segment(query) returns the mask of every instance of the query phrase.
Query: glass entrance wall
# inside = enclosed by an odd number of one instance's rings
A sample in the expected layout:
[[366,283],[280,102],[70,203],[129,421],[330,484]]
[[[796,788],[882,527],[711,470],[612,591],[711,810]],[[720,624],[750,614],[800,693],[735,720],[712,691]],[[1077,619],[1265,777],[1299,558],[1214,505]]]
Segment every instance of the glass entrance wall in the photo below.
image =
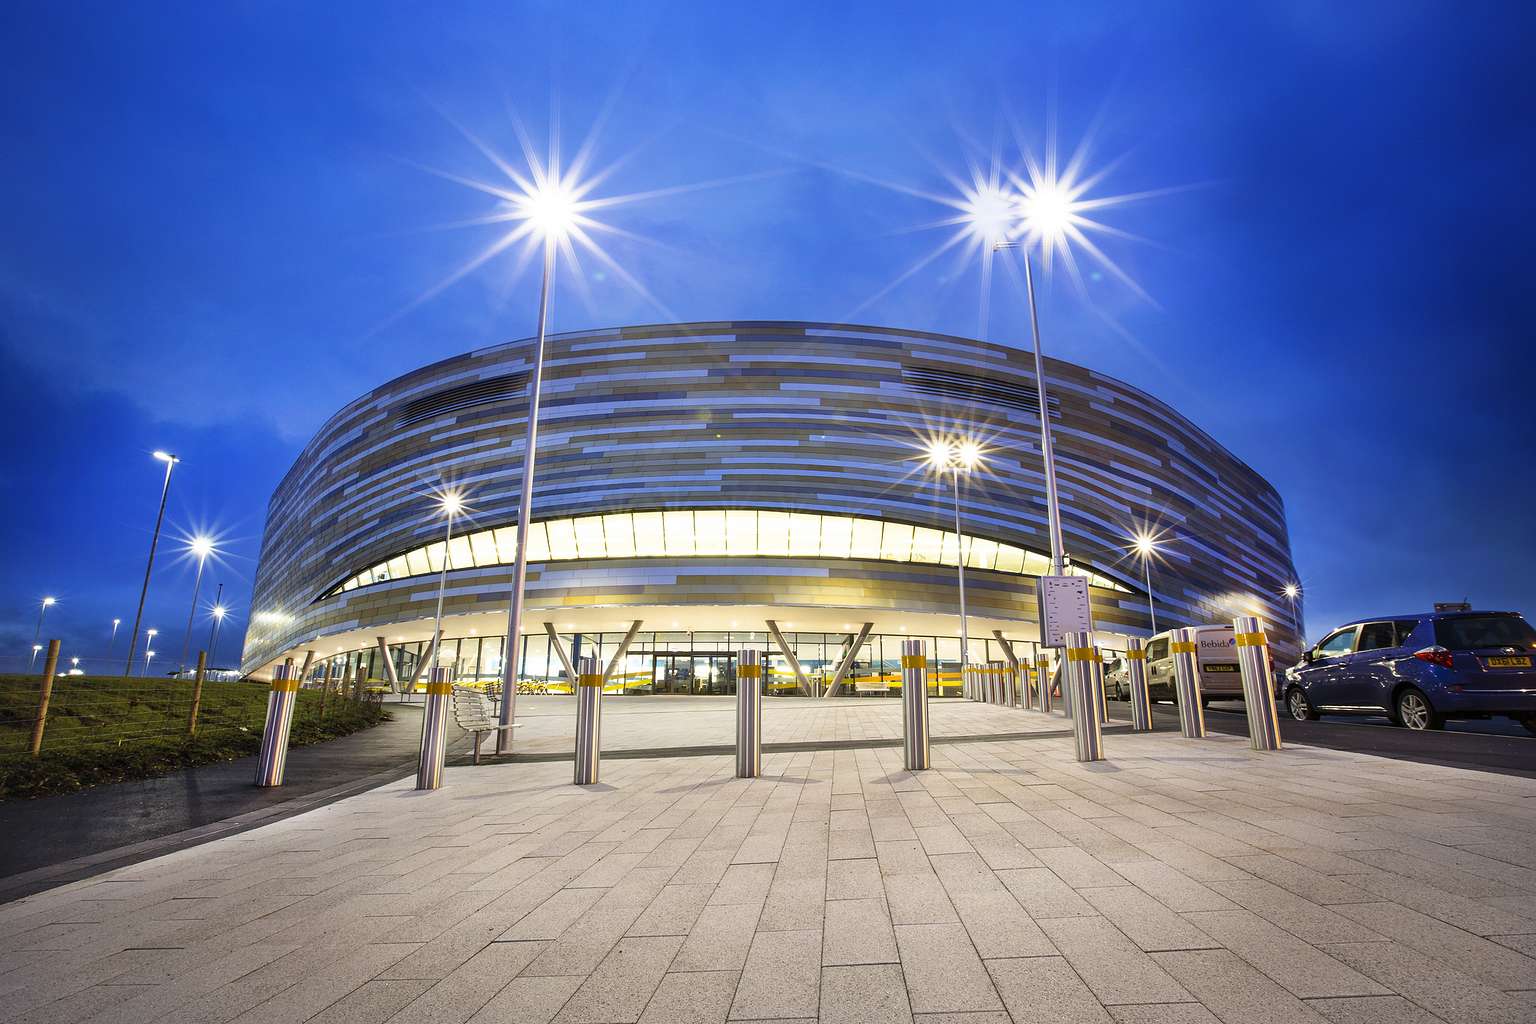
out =
[[[735,693],[735,658],[742,648],[762,651],[767,693],[774,696],[817,695],[831,683],[856,634],[841,632],[784,632],[809,685],[802,684],[767,631],[640,631],[609,678],[609,693],[673,695],[726,695]],[[868,697],[899,695],[901,642],[916,635],[872,633],[861,647],[844,678],[841,695]],[[504,636],[466,636],[445,638],[440,663],[453,668],[453,679],[461,685],[484,686],[501,682]],[[520,684],[535,692],[569,693],[571,683],[547,633],[523,636],[518,676]],[[926,641],[935,667],[930,679],[940,695],[958,694],[960,686],[960,642],[957,636],[917,636]],[[605,670],[624,638],[623,632],[560,634],[573,663],[582,656],[595,656]],[[311,673],[316,680],[328,669],[339,672],[342,663],[350,660],[356,677],[373,686],[387,681],[377,649],[369,648],[318,661]],[[427,642],[390,644],[391,656],[402,685],[408,684],[429,653]],[[971,637],[970,658],[973,663],[1007,660],[995,638]],[[1037,644],[1014,640],[1015,654],[1035,662],[1040,653]],[[1106,661],[1124,652],[1105,648]],[[425,671],[417,681],[418,688],[425,683]]]

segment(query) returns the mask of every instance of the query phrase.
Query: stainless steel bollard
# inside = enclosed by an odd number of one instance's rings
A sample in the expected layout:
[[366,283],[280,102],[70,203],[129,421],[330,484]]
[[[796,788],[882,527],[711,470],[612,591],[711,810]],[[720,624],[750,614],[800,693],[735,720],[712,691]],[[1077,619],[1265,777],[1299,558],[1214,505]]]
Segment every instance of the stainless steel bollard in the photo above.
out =
[[596,784],[600,779],[600,719],[603,678],[596,657],[581,657],[577,665],[575,754],[574,783],[578,785]]
[[1102,760],[1102,731],[1095,699],[1094,653],[1091,633],[1084,631],[1067,633],[1066,689],[1065,702],[1070,706],[1077,760],[1083,762]]
[[444,776],[446,749],[446,725],[452,693],[452,667],[440,666],[431,669],[426,689],[416,790],[433,790],[441,788]]
[[1128,685],[1130,693],[1132,731],[1152,731],[1153,727],[1150,697],[1146,672],[1146,652],[1142,639],[1133,637],[1128,639],[1126,652]]
[[761,775],[761,734],[763,691],[761,652],[755,649],[743,649],[738,653],[736,677],[737,699],[736,734],[736,777],[741,778],[755,778]]
[[1244,691],[1245,708],[1253,750],[1277,751],[1282,746],[1274,697],[1274,688],[1267,641],[1262,620],[1253,616],[1238,616],[1233,622],[1239,663]]
[[1038,710],[1044,713],[1050,713],[1053,709],[1053,702],[1051,690],[1051,675],[1048,657],[1042,657],[1037,660],[1035,668],[1035,688]]
[[1200,738],[1206,736],[1199,681],[1197,655],[1197,631],[1185,628],[1172,631],[1170,647],[1174,668],[1176,696],[1179,710],[1181,731],[1185,738]]
[[1023,709],[1033,709],[1035,697],[1031,677],[1032,665],[1028,658],[1020,658],[1016,678],[1018,705]]
[[930,748],[929,705],[927,679],[927,663],[924,640],[904,640],[901,647],[903,728],[904,732],[904,758],[906,771],[926,770],[930,768]]
[[257,766],[255,785],[262,787],[276,787],[282,785],[293,715],[300,683],[290,662],[275,667],[269,695],[269,701]]
[[1107,694],[1105,688],[1103,652],[1094,645],[1091,665],[1093,676],[1093,692],[1098,720],[1101,724],[1108,722],[1107,703]]

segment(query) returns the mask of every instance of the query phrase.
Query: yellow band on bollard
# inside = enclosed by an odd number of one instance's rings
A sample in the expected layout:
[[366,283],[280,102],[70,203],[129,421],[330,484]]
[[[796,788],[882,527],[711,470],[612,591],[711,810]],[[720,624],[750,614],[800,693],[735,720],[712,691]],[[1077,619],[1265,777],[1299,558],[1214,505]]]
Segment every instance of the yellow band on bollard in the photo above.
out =
[[927,668],[927,660],[925,655],[901,655],[901,668]]
[[1082,661],[1093,661],[1093,648],[1067,648],[1067,660],[1075,662]]
[[601,687],[603,684],[603,676],[600,674],[580,674],[578,681],[578,685],[584,687]]
[[759,678],[761,675],[761,666],[753,664],[743,664],[738,667],[737,674],[739,678]]
[[1195,642],[1175,642],[1170,645],[1170,652],[1175,653],[1194,654],[1197,650],[1197,646]]
[[300,679],[277,680],[273,680],[271,687],[273,692],[297,692],[300,688]]
[[1145,649],[1139,649],[1137,650],[1128,650],[1125,655],[1129,660],[1146,660],[1146,653]]
[[454,684],[446,682],[439,683],[435,682],[429,682],[426,686],[426,694],[429,696],[451,696]]
[[1236,645],[1240,647],[1254,647],[1267,645],[1267,636],[1262,632],[1255,632],[1253,633],[1240,633],[1236,635]]
[[1102,663],[1104,660],[1102,651],[1094,648],[1093,660],[1097,662]]

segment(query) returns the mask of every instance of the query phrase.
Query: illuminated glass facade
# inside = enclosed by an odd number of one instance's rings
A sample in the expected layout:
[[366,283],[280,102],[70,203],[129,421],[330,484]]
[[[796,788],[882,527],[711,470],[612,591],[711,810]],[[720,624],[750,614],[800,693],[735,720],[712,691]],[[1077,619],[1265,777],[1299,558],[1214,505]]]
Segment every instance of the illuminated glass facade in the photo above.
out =
[[[672,509],[563,518],[530,524],[528,561],[536,563],[578,560],[652,558],[767,557],[853,559],[956,566],[961,548],[955,532],[905,523],[835,515],[747,509]],[[400,553],[346,580],[331,591],[331,595],[373,585],[441,572],[446,554],[449,570],[512,565],[515,559],[516,527],[507,526],[471,531]],[[969,534],[964,539],[966,568],[1037,577],[1049,569],[1047,555]],[[1091,586],[1129,592],[1121,583],[1079,567],[1073,571],[1089,577]]]

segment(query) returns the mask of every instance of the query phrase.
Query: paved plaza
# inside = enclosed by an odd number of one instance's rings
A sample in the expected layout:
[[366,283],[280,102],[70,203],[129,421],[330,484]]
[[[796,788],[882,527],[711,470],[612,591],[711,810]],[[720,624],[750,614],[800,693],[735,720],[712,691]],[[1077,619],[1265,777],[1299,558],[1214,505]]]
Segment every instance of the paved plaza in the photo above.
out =
[[[892,747],[781,752],[764,757],[765,778],[737,781],[727,756],[633,757],[606,762],[601,785],[575,788],[565,762],[452,767],[444,791],[416,794],[408,778],[299,816],[0,906],[0,1021],[201,1022],[657,1022],[776,1020],[1170,1024],[1536,1022],[1536,780],[1299,747],[1261,755],[1233,736],[1187,741],[1165,732],[1106,736],[1108,762],[1076,765],[1068,738],[1052,736],[935,745],[935,770],[907,774]],[[972,706],[960,710],[1006,733],[1030,713]],[[840,702],[855,721],[875,710]]]

